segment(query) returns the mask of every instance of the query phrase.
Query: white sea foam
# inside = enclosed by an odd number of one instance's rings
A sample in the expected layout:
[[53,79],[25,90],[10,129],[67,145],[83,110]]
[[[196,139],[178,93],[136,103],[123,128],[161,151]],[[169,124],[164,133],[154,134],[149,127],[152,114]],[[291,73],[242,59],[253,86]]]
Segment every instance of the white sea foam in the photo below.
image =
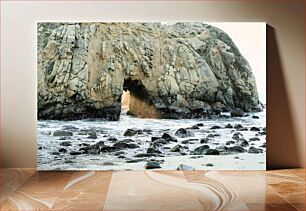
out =
[[[230,118],[206,119],[182,119],[178,120],[162,119],[141,119],[122,114],[119,121],[86,120],[68,121],[58,121],[50,120],[38,121],[37,127],[38,131],[38,146],[43,148],[38,151],[38,169],[43,170],[51,170],[55,169],[62,170],[106,170],[110,169],[121,170],[127,169],[140,170],[144,170],[145,161],[134,163],[126,163],[126,159],[121,159],[111,154],[105,153],[96,155],[86,154],[78,155],[74,156],[69,154],[69,151],[77,151],[81,148],[80,144],[84,143],[93,144],[99,141],[105,141],[105,145],[112,145],[105,140],[109,137],[114,137],[120,140],[127,138],[131,138],[141,147],[136,149],[125,149],[125,155],[127,159],[133,159],[133,155],[137,153],[145,152],[149,145],[151,140],[151,136],[161,136],[164,131],[174,136],[176,129],[190,127],[198,123],[204,123],[204,126],[197,130],[192,130],[195,136],[190,138],[201,139],[213,131],[209,129],[214,125],[223,127],[214,131],[219,135],[209,144],[211,149],[224,144],[231,139],[235,129],[225,129],[224,126],[229,123],[233,125],[240,124],[248,128],[255,126],[261,128],[266,127],[265,111],[253,114],[260,117],[254,120],[251,113],[248,117]],[[254,154],[244,153],[233,155],[204,156],[196,159],[190,158],[192,155],[184,155],[184,156],[169,152],[165,153],[165,157],[155,157],[155,159],[164,160],[162,164],[162,168],[171,170],[176,169],[178,165],[182,163],[192,166],[197,169],[265,169],[265,147],[264,153]],[[67,147],[68,153],[62,153],[59,155],[52,155],[52,152],[57,152],[61,147],[58,145],[63,141],[56,137],[52,136],[53,131],[62,129],[66,125],[77,127],[79,129],[71,131],[75,134],[71,137],[67,137],[67,141],[71,141],[72,145]],[[152,130],[152,134],[141,134],[131,137],[124,137],[123,134],[127,128],[148,129]],[[86,135],[78,135],[78,130],[92,128],[98,131],[98,139],[88,139]],[[257,148],[267,142],[265,135],[257,136],[261,141],[250,142]],[[255,136],[257,132],[251,131],[240,131],[247,140]],[[192,150],[201,145],[199,140],[193,144],[188,144],[189,149]],[[177,138],[179,143],[188,138],[181,138]],[[172,143],[166,146],[172,147],[178,143]],[[110,162],[114,165],[102,165],[106,162]],[[212,163],[213,167],[206,166],[207,163]],[[73,161],[68,164],[67,161]]]

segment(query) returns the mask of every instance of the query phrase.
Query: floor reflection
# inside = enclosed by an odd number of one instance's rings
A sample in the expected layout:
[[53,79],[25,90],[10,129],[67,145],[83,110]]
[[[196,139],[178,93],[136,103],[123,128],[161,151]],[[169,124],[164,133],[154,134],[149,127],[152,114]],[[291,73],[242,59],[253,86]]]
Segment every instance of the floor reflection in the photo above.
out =
[[1,169],[0,177],[1,181],[1,210],[128,210],[305,210],[305,169],[276,170],[272,171],[112,171],[46,172],[39,172],[32,169]]

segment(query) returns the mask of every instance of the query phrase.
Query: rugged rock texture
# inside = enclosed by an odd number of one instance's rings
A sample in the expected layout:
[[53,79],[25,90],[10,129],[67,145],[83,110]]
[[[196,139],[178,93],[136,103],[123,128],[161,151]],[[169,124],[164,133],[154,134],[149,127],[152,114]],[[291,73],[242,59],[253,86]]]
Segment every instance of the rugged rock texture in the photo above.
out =
[[254,77],[247,61],[241,54],[229,36],[219,29],[209,25],[200,23],[179,23],[171,25],[165,25],[158,23],[38,23],[38,119],[66,119],[103,118],[111,120],[118,120],[121,110],[121,97],[123,90],[129,90],[131,94],[130,113],[134,115],[145,117],[176,118],[186,118],[199,117],[239,108],[245,111],[257,111],[261,109]]

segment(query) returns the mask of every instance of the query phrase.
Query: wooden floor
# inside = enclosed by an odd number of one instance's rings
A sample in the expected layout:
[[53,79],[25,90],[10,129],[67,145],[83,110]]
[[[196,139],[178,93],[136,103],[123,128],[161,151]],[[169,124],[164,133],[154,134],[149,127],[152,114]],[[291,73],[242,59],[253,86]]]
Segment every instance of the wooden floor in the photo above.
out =
[[305,210],[305,169],[266,171],[112,171],[49,172],[41,172],[31,169],[1,169],[1,210],[128,210],[275,210],[279,211],[286,210]]

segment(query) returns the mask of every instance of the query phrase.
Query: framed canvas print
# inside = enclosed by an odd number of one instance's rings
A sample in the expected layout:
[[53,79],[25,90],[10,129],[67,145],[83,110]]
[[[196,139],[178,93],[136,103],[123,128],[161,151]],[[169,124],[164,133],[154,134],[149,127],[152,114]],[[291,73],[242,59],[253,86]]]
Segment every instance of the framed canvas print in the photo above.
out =
[[266,166],[266,77],[265,50],[266,23],[256,23],[154,22],[38,22],[37,26],[37,117],[38,145],[37,156],[39,170],[146,170],[150,169],[173,170],[208,170],[212,169],[249,170],[264,170]]

